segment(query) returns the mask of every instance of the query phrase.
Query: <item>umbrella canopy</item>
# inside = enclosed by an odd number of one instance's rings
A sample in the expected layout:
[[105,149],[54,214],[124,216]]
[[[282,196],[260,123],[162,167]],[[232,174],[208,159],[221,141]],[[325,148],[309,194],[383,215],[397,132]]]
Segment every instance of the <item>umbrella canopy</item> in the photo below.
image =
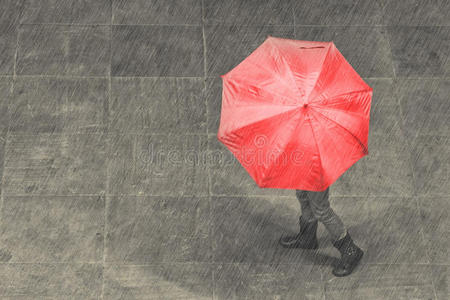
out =
[[259,187],[268,188],[297,189],[313,191],[322,191],[332,184],[351,166],[368,153],[368,144],[370,109],[373,88],[369,87],[345,59],[332,42],[300,41],[269,36],[266,40],[242,62],[222,77],[223,86],[220,124],[217,137],[233,154],[254,180]]

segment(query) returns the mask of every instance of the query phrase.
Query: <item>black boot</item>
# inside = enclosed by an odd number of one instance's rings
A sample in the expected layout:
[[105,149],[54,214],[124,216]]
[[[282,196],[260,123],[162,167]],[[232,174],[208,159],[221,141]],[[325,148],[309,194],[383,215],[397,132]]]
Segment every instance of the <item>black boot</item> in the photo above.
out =
[[362,257],[364,253],[359,247],[355,245],[347,230],[347,233],[345,237],[339,240],[333,242],[333,246],[337,248],[341,254],[341,258],[337,266],[332,271],[333,275],[340,277],[350,275],[354,269],[358,264]]
[[316,249],[318,248],[318,243],[316,234],[317,232],[318,221],[316,220],[309,222],[305,220],[300,216],[299,218],[300,232],[294,236],[289,236],[280,238],[279,242],[283,247],[288,248]]

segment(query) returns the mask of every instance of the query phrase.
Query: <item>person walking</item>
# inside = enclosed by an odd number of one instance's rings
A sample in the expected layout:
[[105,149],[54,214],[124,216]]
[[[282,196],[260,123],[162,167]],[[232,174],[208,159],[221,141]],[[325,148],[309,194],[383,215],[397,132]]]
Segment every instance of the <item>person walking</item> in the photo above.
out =
[[301,213],[299,220],[300,230],[298,234],[291,236],[281,237],[279,241],[282,246],[288,248],[318,249],[317,233],[318,221],[324,224],[332,240],[333,246],[338,249],[341,255],[341,259],[332,271],[333,275],[340,277],[350,275],[354,269],[362,258],[364,254],[363,250],[356,245],[352,239],[346,227],[340,218],[331,207],[329,201],[329,186],[326,190],[317,192],[313,191],[296,190],[296,196],[299,201],[301,209]]

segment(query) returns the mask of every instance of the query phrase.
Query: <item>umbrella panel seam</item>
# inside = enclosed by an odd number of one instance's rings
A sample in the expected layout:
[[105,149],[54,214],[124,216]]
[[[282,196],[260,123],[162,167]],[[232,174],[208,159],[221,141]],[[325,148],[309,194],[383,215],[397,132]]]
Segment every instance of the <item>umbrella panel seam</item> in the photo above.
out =
[[359,113],[355,112],[346,111],[342,109],[335,108],[323,106],[315,106],[315,110],[319,110],[321,109],[325,110],[329,110],[345,112],[347,114],[348,114],[359,117],[366,119],[369,119],[369,117]]
[[[303,98],[305,98],[304,92],[300,89],[296,82],[295,77],[289,65],[281,53],[281,51],[276,44],[272,42],[271,44],[275,50],[276,50],[279,55],[278,56],[287,69],[289,73],[291,79],[296,88],[296,91],[298,91],[299,95],[298,95],[300,99]],[[307,97],[306,98],[307,100]]]
[[309,117],[309,113],[307,112],[306,114],[308,115],[307,119],[310,125],[314,140],[315,144],[316,144],[317,152],[319,153],[319,157],[320,169],[321,170],[320,174],[320,178],[321,182],[320,183],[320,187],[322,187],[324,183],[324,170],[323,168],[321,156],[320,149],[317,142],[316,136],[314,132],[314,129],[312,125],[311,121]]
[[[296,99],[282,95],[266,89],[264,85],[260,85],[260,83],[252,82],[254,81],[237,80],[234,78],[229,77],[224,80],[226,80],[231,81],[239,85],[243,83],[254,86],[269,93],[270,95],[282,98],[293,100],[294,103],[296,100]],[[298,106],[298,104],[296,103],[294,104],[283,104],[281,105],[290,106]],[[267,103],[272,103],[275,105],[277,105],[278,104],[273,102],[269,102]]]
[[368,152],[368,150],[364,144],[360,141],[358,137],[349,130],[340,124],[336,122],[337,121],[331,119],[316,109],[313,109],[313,110],[321,115],[325,118],[329,120],[331,122],[335,124],[350,134],[359,144],[363,149],[364,153]]
[[[368,89],[366,89],[354,91],[347,92],[329,97],[322,97],[329,100],[335,99],[339,99],[344,96],[350,95],[358,93],[367,93],[372,91],[372,88]],[[308,103],[309,105],[320,104],[319,100],[321,99],[319,95],[318,97],[314,98],[313,101],[312,101]],[[330,104],[338,103],[342,103],[340,102],[334,102]]]
[[318,81],[321,76],[323,71],[323,67],[326,60],[331,50],[333,43],[332,45],[332,41],[328,47],[327,51],[324,56],[321,63],[319,70],[320,70],[318,75],[313,85],[309,95],[306,97],[307,101],[308,101],[311,94],[313,92],[317,85]]

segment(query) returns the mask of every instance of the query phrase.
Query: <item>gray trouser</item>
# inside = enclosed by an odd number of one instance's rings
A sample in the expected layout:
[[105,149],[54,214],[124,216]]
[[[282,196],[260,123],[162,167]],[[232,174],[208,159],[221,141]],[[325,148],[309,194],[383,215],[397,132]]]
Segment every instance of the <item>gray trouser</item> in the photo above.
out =
[[318,192],[310,191],[296,190],[296,196],[300,203],[302,216],[306,221],[310,221],[317,220],[323,223],[330,235],[333,240],[337,240],[345,236],[347,230],[341,219],[336,214],[330,206],[329,199],[329,187],[324,191]]

